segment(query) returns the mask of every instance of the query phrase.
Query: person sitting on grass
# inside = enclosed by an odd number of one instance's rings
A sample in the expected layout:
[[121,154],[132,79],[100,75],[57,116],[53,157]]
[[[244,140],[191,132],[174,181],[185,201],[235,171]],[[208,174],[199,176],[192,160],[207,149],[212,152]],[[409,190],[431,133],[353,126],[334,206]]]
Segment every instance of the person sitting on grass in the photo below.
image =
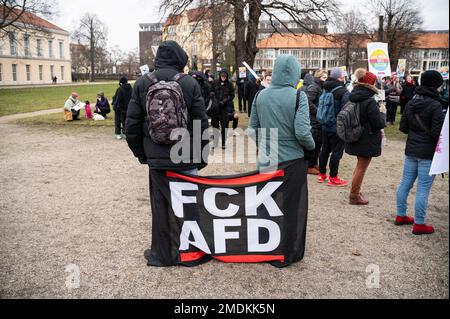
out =
[[80,111],[79,110],[75,110],[75,106],[79,103],[78,96],[79,98],[79,94],[75,92],[73,92],[70,97],[69,97],[65,103],[64,108],[64,117],[65,121],[68,121],[79,120],[79,115]]
[[110,105],[110,104],[107,98],[105,97],[104,92],[99,92],[97,95],[97,102],[95,106],[97,111],[93,112],[99,114],[106,119],[107,118],[107,114],[109,114],[111,110]]

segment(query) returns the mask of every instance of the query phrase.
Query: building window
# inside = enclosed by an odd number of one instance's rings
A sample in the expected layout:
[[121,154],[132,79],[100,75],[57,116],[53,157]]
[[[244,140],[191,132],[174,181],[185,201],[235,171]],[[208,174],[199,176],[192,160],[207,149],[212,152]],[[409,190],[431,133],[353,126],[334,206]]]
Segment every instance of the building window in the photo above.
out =
[[337,67],[338,61],[336,60],[329,60],[328,63],[328,68],[330,68]]
[[14,33],[9,33],[10,50],[10,54],[13,55],[17,55],[17,48],[16,37]]
[[430,53],[430,59],[436,60],[440,59],[440,51],[436,50],[431,50]]
[[3,41],[0,37],[0,55],[3,55]]
[[439,61],[430,61],[429,64],[428,69],[433,70],[437,70],[439,67]]
[[289,54],[289,50],[283,49],[280,50],[280,54],[283,54],[281,55],[285,54]]
[[314,59],[320,59],[321,57],[321,50],[312,50],[311,54],[311,58]]
[[64,59],[64,44],[63,42],[59,42],[59,51],[60,59]]
[[37,45],[37,56],[41,57],[42,55],[43,57],[42,46],[42,41],[41,39],[37,39],[36,41]]
[[61,66],[61,80],[64,81],[64,66]]
[[26,65],[26,79],[27,81],[31,81],[31,67],[30,65]]
[[449,58],[449,50],[443,50],[442,53],[442,59],[444,60],[448,60]]
[[446,61],[442,61],[441,64],[441,68],[444,67],[448,67],[449,65],[448,60],[444,60]]
[[25,35],[24,38],[24,52],[25,56],[29,57],[30,55],[31,57],[30,44],[30,37],[29,35]]
[[13,81],[17,81],[17,64],[12,64],[12,75]]
[[48,46],[49,58],[53,58],[53,41],[51,40],[48,41]]
[[52,64],[50,67],[51,78],[53,79],[55,75],[54,72],[54,67]]
[[42,81],[43,79],[43,65],[39,65],[39,80]]

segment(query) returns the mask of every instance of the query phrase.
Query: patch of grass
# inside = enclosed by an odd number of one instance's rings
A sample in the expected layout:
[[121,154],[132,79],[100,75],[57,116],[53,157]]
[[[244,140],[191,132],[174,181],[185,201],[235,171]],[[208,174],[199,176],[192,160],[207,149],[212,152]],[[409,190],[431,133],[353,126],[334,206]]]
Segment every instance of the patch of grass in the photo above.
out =
[[69,128],[86,126],[93,127],[114,127],[114,111],[107,115],[107,119],[103,121],[97,121],[86,119],[85,116],[84,109],[80,113],[80,120],[76,121],[66,122],[64,119],[64,114],[63,112],[37,116],[15,120],[11,122],[15,124],[28,125],[36,125],[59,126],[65,126]]
[[388,125],[385,129],[385,133],[388,140],[390,139],[405,140],[407,139],[407,135],[401,132],[399,129],[401,117],[401,115],[399,111],[396,116],[396,121],[395,125]]
[[84,101],[88,100],[95,105],[96,96],[99,91],[103,91],[108,99],[111,100],[118,86],[116,82],[106,84],[98,85],[93,84],[55,87],[30,88],[22,89],[0,89],[0,116],[37,111],[42,110],[58,108],[63,108],[65,102],[72,92],[76,92],[80,94],[80,100],[84,102]]

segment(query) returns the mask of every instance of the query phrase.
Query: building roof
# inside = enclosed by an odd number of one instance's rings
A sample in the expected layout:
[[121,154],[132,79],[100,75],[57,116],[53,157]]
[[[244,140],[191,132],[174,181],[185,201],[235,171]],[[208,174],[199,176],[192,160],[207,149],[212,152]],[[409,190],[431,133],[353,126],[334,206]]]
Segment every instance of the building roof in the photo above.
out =
[[211,18],[211,17],[213,13],[212,8],[203,6],[204,7],[200,7],[192,9],[186,10],[184,13],[176,15],[170,15],[167,20],[165,24],[165,26],[167,26],[176,25],[180,23],[182,15],[186,14],[189,23],[205,20]]
[[[334,35],[327,34],[323,36],[322,35],[304,34],[275,34],[268,38],[257,41],[257,46],[259,49],[278,48],[282,48],[290,49],[301,48],[333,49],[341,47],[337,42],[333,41]],[[417,38],[415,48],[420,49],[444,49],[449,47],[449,34],[448,31],[445,33],[438,33],[428,32],[420,33]],[[369,38],[362,38],[358,46],[361,48],[366,48],[367,43],[371,41]]]
[[[44,19],[30,12],[24,12],[16,22],[25,24],[32,25],[40,28],[58,31],[67,32],[67,31]],[[13,8],[6,18],[6,20],[13,20],[21,14],[21,10]],[[4,5],[0,5],[0,16],[2,17],[7,14],[7,7]]]

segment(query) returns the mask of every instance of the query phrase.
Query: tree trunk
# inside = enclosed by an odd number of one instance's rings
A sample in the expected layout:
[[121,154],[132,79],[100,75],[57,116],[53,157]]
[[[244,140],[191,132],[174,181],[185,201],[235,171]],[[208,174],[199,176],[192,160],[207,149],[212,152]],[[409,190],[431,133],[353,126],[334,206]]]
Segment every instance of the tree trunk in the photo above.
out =
[[246,58],[245,53],[246,53],[246,49],[245,32],[242,31],[246,29],[246,24],[244,12],[245,4],[243,0],[237,0],[234,6],[234,12],[235,34],[235,72],[238,77],[238,71],[240,66],[242,66]]
[[253,67],[256,55],[258,52],[257,44],[258,28],[259,20],[261,15],[261,11],[260,0],[254,0],[250,2],[249,9],[249,19],[247,28],[246,41],[246,62],[252,67]]
[[90,81],[93,82],[95,81],[95,48],[94,29],[93,20],[91,20],[90,27],[90,58],[91,70]]

